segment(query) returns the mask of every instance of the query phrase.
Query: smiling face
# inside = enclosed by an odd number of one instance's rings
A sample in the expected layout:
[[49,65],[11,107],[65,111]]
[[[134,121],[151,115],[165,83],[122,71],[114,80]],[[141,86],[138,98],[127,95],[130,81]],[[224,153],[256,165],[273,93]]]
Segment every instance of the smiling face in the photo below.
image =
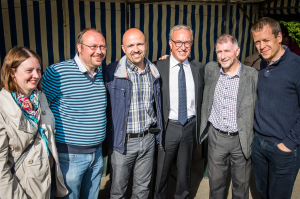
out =
[[271,29],[268,25],[264,26],[262,30],[258,31],[253,31],[252,34],[256,48],[263,58],[268,60],[270,64],[273,61],[277,60],[281,55],[280,51],[282,50],[281,44],[282,40],[282,35],[280,31],[277,36],[276,38],[274,34],[272,34],[272,29]]
[[229,70],[234,66],[238,66],[239,64],[238,60],[237,58],[240,52],[240,48],[235,46],[234,45],[232,42],[228,41],[224,43],[217,43],[216,46],[216,52],[218,61],[221,65],[225,73],[227,71],[225,70]]
[[[175,43],[176,42],[193,42],[192,40],[192,36],[190,31],[186,29],[180,29],[178,30],[174,30],[173,34],[172,35],[172,40],[169,40],[169,44],[172,51],[172,55],[177,61],[181,63],[184,62],[189,55],[191,51],[191,49],[192,43],[190,47],[186,47],[184,43],[181,47],[176,47]],[[175,42],[173,42],[174,40]]]
[[103,35],[97,32],[91,30],[86,32],[85,32],[82,37],[82,44],[78,43],[77,46],[79,57],[81,61],[87,69],[94,70],[100,66],[106,55],[106,50],[101,51],[98,47],[97,50],[92,50],[87,46],[106,46],[105,37],[104,39]]
[[30,57],[19,65],[16,69],[15,73],[12,75],[14,79],[17,83],[20,88],[21,92],[22,93],[27,96],[27,97],[31,95],[32,91],[36,88],[40,80],[41,76],[41,67],[39,61],[34,57]]
[[143,34],[140,30],[133,28],[125,32],[124,36],[123,37],[123,42],[122,49],[123,51],[126,55],[128,60],[132,63],[138,67],[142,67],[142,66],[144,63],[144,58],[146,53],[147,47],[147,43]]

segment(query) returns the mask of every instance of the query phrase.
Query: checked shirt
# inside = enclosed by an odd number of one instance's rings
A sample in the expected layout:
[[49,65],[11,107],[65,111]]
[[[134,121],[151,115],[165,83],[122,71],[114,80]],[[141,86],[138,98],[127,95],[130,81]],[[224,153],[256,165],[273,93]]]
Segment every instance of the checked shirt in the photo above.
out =
[[220,76],[215,89],[213,103],[211,113],[209,120],[214,127],[222,131],[229,132],[238,132],[237,119],[237,99],[239,84],[240,76],[240,72],[241,66],[238,70],[237,74],[231,77],[223,72],[222,66],[220,72]]
[[146,59],[144,59],[146,64],[146,68],[139,74],[137,71],[137,66],[136,66],[127,60],[126,65],[128,76],[132,83],[132,94],[127,123],[127,133],[140,133],[146,131],[153,124],[157,121],[153,106],[154,106],[154,102],[153,83],[155,79],[150,70],[149,64],[148,64]]

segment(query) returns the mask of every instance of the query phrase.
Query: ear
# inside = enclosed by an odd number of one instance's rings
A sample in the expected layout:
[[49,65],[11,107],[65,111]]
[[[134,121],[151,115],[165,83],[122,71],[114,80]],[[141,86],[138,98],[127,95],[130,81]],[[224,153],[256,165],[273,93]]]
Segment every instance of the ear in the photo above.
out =
[[172,42],[173,41],[169,40],[169,44],[171,51],[172,49]]
[[10,74],[13,79],[15,76],[15,71],[16,69],[15,68],[11,68],[11,73]]
[[279,32],[276,39],[277,39],[279,43],[281,43],[283,38],[282,34],[283,33]]
[[236,52],[236,57],[238,57],[240,53],[240,49],[241,48],[237,47]]
[[80,54],[81,52],[81,44],[77,43],[77,50]]
[[125,48],[122,44],[121,46],[124,53],[125,55]]

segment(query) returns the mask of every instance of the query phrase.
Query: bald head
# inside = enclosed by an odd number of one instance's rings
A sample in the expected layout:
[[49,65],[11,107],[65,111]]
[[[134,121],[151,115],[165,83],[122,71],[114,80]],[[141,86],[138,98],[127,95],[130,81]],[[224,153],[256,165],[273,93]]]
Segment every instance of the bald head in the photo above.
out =
[[143,68],[144,64],[144,59],[147,48],[147,42],[145,41],[145,37],[143,33],[139,30],[135,28],[131,28],[124,33],[123,38],[123,43],[122,47],[123,51],[126,55],[128,60],[132,63],[138,67],[139,67]]
[[122,40],[122,42],[123,46],[125,41],[126,42],[129,38],[134,37],[142,37],[145,43],[145,37],[143,33],[138,29],[134,28],[132,28],[128,30],[124,33]]

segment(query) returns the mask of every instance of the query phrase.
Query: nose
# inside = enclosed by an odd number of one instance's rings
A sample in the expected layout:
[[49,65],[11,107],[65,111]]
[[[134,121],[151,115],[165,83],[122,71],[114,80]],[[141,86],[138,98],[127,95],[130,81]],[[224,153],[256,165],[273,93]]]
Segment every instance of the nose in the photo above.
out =
[[95,52],[100,54],[102,52],[100,48],[100,47],[99,45]]
[[138,46],[136,45],[135,44],[133,48],[134,52],[138,52],[139,50]]
[[39,79],[41,76],[41,71],[39,70],[33,70],[32,74],[34,78]]
[[180,49],[185,50],[186,48],[185,43],[182,43],[182,47],[181,45]]
[[219,57],[220,55],[220,57],[222,61],[225,57],[226,59],[226,54],[224,52],[220,52]]
[[266,47],[266,43],[262,41],[260,44],[260,49],[264,49]]

